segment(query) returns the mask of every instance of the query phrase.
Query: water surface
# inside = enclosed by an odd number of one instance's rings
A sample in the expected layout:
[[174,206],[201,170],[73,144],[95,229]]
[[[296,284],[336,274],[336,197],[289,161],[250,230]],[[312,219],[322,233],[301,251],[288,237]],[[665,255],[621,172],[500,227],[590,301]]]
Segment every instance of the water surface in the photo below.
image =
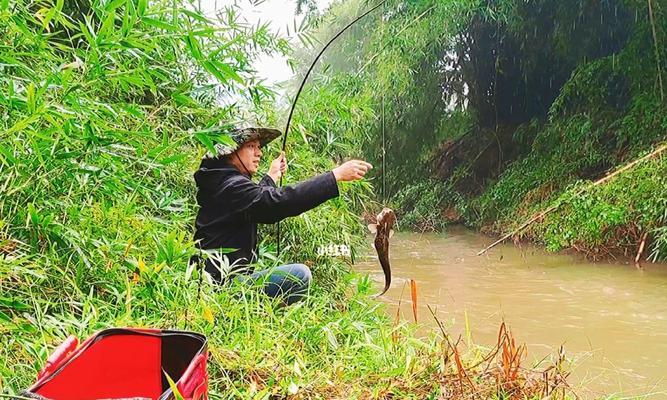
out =
[[[383,300],[389,303],[388,311],[394,316],[404,282],[414,279],[417,284],[420,322],[435,325],[425,304],[437,308],[438,317],[451,326],[451,332],[457,334],[464,332],[466,314],[474,342],[485,345],[495,344],[499,323],[504,319],[518,341],[528,344],[528,362],[540,359],[551,353],[555,354],[563,344],[569,359],[576,360],[571,381],[586,399],[603,394],[617,393],[624,396],[650,394],[650,399],[667,398],[667,265],[647,265],[643,271],[622,263],[592,263],[576,256],[549,253],[531,246],[499,245],[483,256],[476,256],[477,252],[494,240],[461,228],[454,228],[448,232],[440,234],[399,233],[392,238],[391,251],[393,283]],[[369,247],[368,255],[357,264],[357,270],[368,272],[381,289],[383,277],[375,252]],[[402,315],[404,319],[412,318],[409,289],[403,295]]]

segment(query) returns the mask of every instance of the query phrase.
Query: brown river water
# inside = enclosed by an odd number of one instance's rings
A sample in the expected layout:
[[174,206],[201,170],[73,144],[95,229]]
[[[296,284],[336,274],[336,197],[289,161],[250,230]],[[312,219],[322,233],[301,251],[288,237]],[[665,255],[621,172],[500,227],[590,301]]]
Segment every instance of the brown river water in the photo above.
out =
[[[495,343],[500,323],[504,318],[519,343],[526,343],[528,347],[527,365],[554,353],[563,345],[568,359],[572,360],[570,383],[583,398],[597,398],[603,395],[617,394],[618,398],[642,395],[649,399],[667,399],[667,265],[646,265],[643,271],[622,263],[591,263],[577,256],[550,253],[533,246],[506,244],[499,245],[483,256],[475,255],[494,239],[461,228],[453,228],[447,232],[439,234],[398,233],[391,239],[390,254],[393,276],[392,286],[382,299],[389,304],[387,311],[394,317],[403,286],[412,278],[417,282],[419,322],[426,325],[419,331],[425,333],[436,324],[425,305],[431,305],[453,335],[465,334],[466,316],[474,343],[491,347]],[[368,255],[357,261],[356,270],[369,273],[377,290],[383,286],[383,276],[375,252],[369,247]],[[409,289],[405,288],[401,308],[402,319],[412,319]]]

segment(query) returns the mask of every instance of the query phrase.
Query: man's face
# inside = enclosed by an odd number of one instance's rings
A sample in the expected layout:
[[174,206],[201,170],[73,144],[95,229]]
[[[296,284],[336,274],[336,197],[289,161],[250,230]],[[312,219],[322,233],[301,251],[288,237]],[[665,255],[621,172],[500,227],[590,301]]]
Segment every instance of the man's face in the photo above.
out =
[[238,156],[247,170],[252,175],[256,173],[259,166],[260,161],[262,154],[260,147],[260,142],[257,138],[256,140],[252,140],[245,143],[242,146],[237,152]]

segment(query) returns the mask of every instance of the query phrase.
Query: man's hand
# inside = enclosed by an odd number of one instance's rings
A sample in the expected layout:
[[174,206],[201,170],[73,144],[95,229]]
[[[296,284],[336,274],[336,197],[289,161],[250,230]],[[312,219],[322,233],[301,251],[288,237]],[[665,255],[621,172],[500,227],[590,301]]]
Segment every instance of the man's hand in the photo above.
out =
[[281,152],[279,156],[271,162],[270,169],[269,167],[268,175],[277,183],[284,173],[286,171],[287,165],[286,157],[284,152]]
[[361,160],[352,160],[344,163],[332,170],[337,181],[352,181],[361,179],[372,167],[371,164]]

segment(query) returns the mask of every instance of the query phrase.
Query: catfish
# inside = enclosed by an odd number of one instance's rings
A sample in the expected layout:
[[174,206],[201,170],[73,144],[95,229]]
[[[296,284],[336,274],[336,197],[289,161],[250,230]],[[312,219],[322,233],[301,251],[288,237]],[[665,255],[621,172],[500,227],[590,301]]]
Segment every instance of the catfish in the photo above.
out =
[[382,296],[389,288],[391,283],[391,270],[389,260],[389,240],[394,234],[393,228],[396,221],[396,217],[394,211],[389,208],[385,208],[376,216],[376,224],[369,224],[368,229],[375,234],[374,244],[380,264],[384,273],[385,279],[385,285],[383,291],[375,296],[376,297]]

